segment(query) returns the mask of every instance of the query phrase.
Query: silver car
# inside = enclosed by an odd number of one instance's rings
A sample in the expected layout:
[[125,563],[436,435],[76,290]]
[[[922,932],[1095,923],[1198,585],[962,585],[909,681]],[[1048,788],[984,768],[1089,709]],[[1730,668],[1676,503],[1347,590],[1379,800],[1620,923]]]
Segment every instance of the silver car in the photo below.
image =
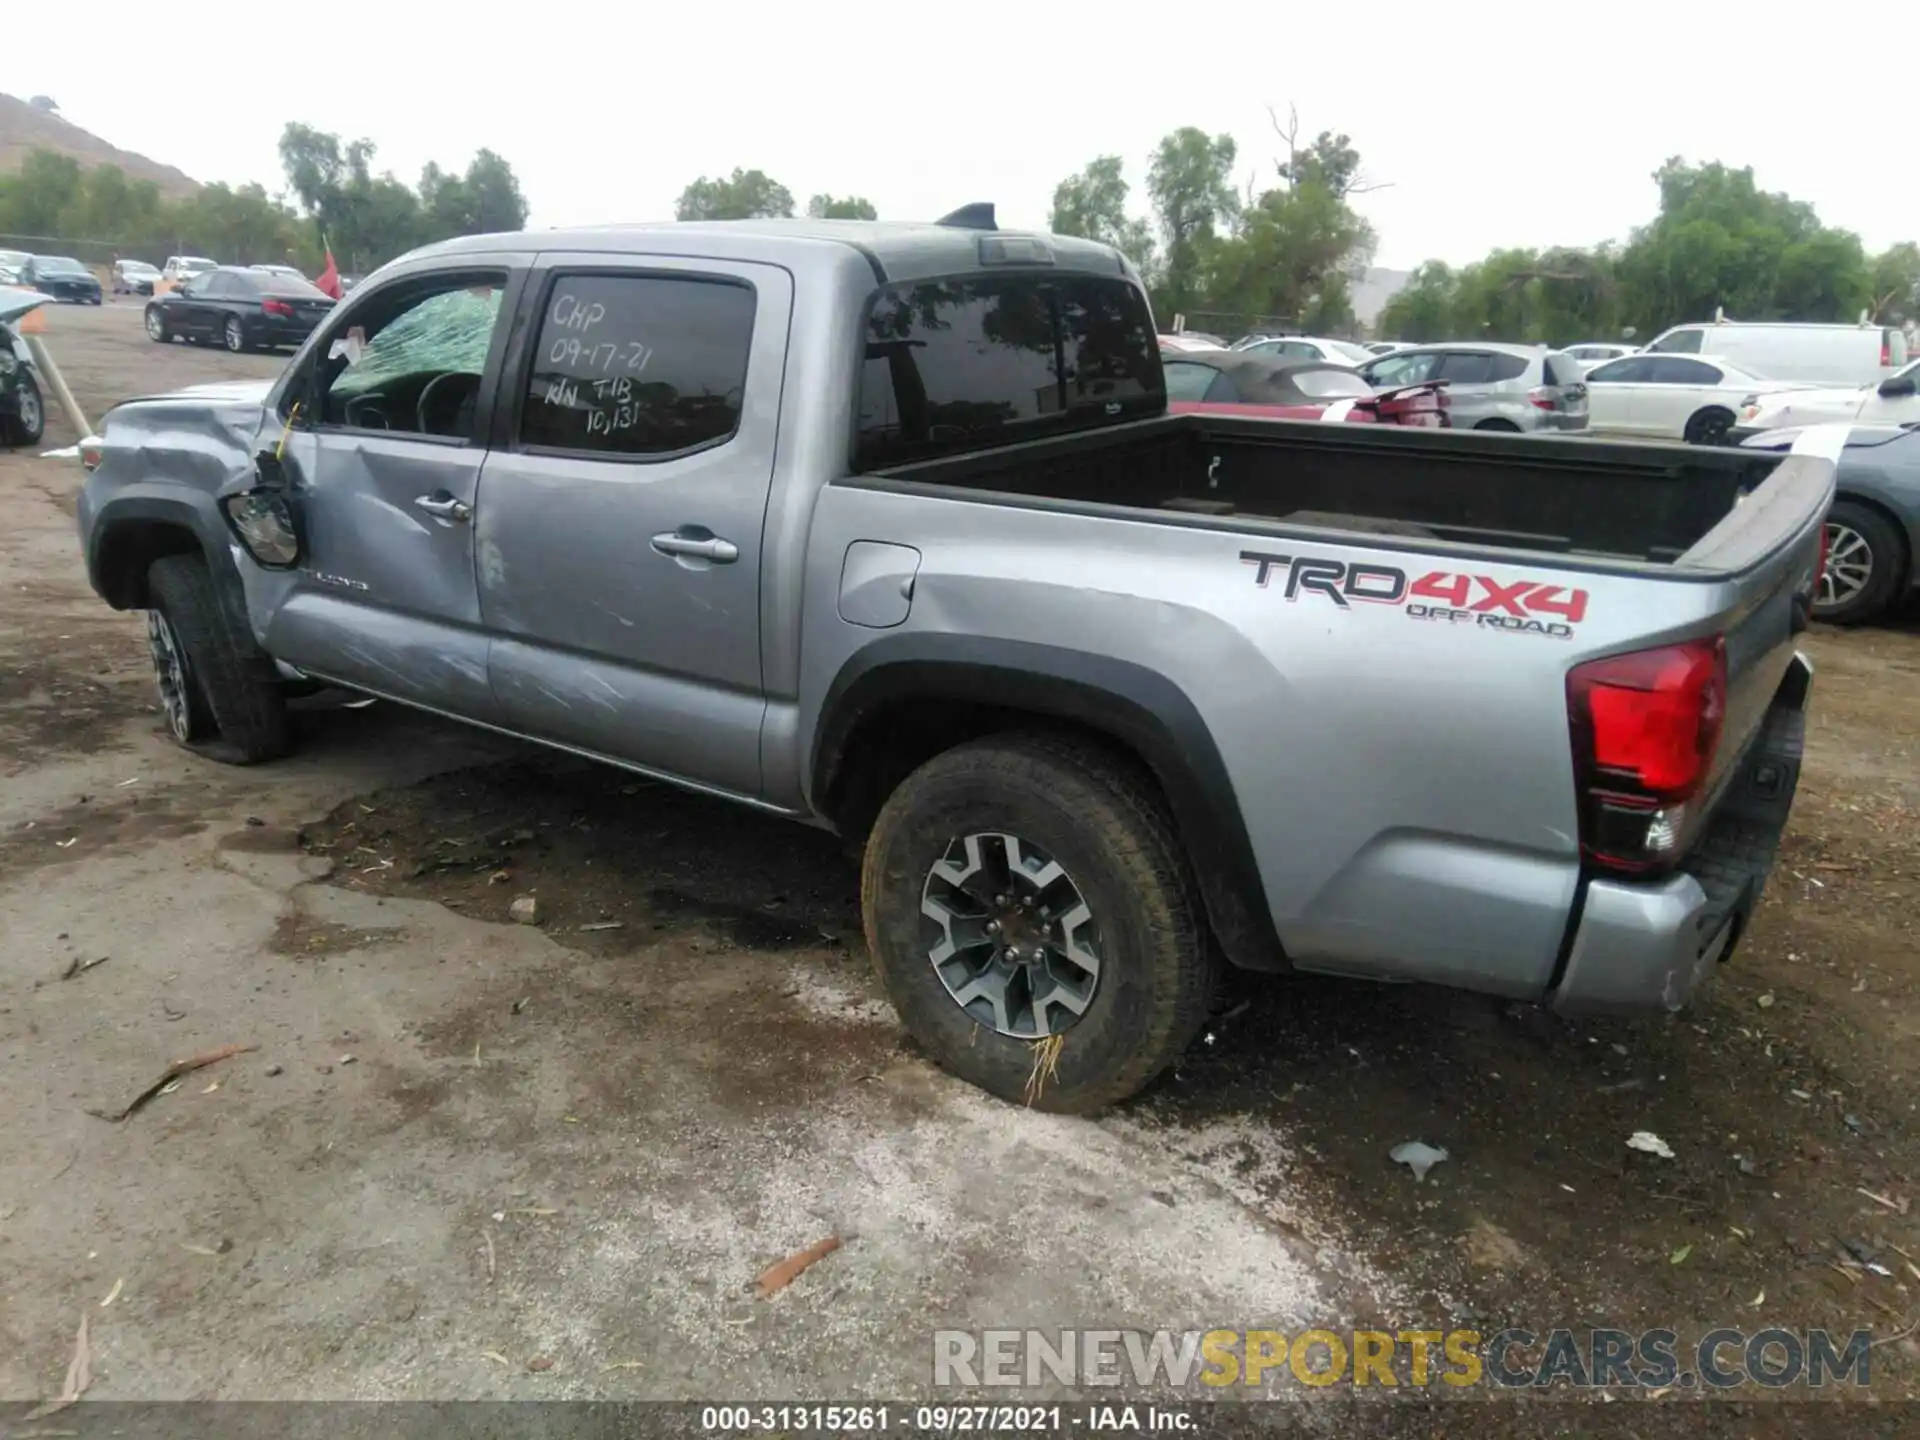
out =
[[1588,398],[1581,365],[1563,352],[1516,345],[1489,343],[1441,343],[1399,350],[1360,366],[1361,372],[1377,390],[1437,380],[1446,382],[1454,428],[1539,433],[1586,431],[1588,423]]

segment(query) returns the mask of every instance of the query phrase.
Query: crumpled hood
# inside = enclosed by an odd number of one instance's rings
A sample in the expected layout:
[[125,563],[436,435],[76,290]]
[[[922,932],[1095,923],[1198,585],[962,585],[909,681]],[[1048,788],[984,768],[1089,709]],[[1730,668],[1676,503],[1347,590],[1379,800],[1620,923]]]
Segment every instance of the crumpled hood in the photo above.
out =
[[263,405],[275,381],[213,381],[173,391],[131,398],[123,404],[144,404],[175,401],[211,404]]

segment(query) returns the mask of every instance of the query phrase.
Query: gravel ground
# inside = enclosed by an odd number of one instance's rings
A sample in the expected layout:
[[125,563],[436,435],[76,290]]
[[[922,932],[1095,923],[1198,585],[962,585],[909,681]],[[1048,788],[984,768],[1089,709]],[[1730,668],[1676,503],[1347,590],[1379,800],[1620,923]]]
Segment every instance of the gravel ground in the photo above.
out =
[[[1679,1387],[1648,1406],[1396,1409],[1323,1402],[1275,1409],[1310,1430],[1376,1434],[1416,1424],[1483,1436],[1584,1432],[1631,1409],[1638,1433],[1774,1433],[1912,1433],[1920,1307],[1915,901],[1920,892],[1920,618],[1810,637],[1818,678],[1801,799],[1773,886],[1737,958],[1690,1012],[1668,1020],[1570,1025],[1527,1007],[1318,980],[1248,981],[1175,1077],[1097,1123],[1040,1116],[993,1102],[935,1072],[903,1042],[860,953],[852,865],[819,835],[388,708],[310,702],[296,759],[255,772],[183,756],[157,734],[138,617],[112,614],[88,590],[72,539],[73,462],[10,453],[0,466],[0,1058],[9,1159],[0,1172],[0,1400],[57,1391],[82,1313],[90,1317],[94,1399],[924,1397],[936,1327],[1533,1327],[1874,1329],[1873,1388],[1840,1418],[1816,1403],[1700,1407]],[[200,380],[273,373],[284,360],[146,343],[134,303],[52,312],[49,341],[85,407]],[[173,1060],[235,1042],[260,1048],[195,1074],[118,1125],[85,1112],[119,1108]],[[752,1298],[760,1269],[830,1233],[846,1243],[771,1302]],[[1451,1154],[1421,1186],[1385,1152],[1415,1137]],[[1672,1160],[1627,1150],[1635,1130],[1658,1132]],[[542,925],[507,924],[508,903],[534,895]]]

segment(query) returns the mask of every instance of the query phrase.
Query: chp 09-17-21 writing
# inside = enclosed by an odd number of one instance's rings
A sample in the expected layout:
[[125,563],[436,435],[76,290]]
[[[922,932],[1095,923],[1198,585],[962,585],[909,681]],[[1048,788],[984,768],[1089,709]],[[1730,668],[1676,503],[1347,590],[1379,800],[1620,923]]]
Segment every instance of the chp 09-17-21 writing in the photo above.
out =
[[542,336],[542,398],[547,405],[570,410],[585,410],[586,434],[608,434],[638,425],[641,415],[634,386],[653,358],[655,350],[640,339],[614,334],[602,329],[609,317],[607,304],[564,289],[554,294]]

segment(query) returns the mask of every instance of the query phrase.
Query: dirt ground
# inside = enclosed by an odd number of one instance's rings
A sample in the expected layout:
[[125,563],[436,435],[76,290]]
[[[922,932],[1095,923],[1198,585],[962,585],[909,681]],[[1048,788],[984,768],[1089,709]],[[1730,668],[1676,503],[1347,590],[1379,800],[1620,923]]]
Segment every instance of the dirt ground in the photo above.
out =
[[[1738,955],[1688,1012],[1668,1020],[1571,1025],[1528,1007],[1313,979],[1241,981],[1188,1061],[1150,1094],[1093,1123],[1042,1116],[993,1102],[933,1070],[902,1039],[862,954],[852,865],[831,840],[675,791],[379,706],[310,701],[294,760],[248,772],[185,757],[157,734],[139,617],[112,614],[88,590],[72,538],[73,460],[0,454],[0,1059],[0,1401],[56,1392],[86,1314],[97,1398],[839,1398],[925,1395],[934,1328],[1463,1326],[1873,1329],[1873,1384],[1840,1424],[1802,1391],[1702,1413],[1685,1391],[1580,1413],[1687,1411],[1698,1434],[1903,1433],[1920,1418],[1920,959],[1920,615],[1808,641],[1818,671],[1801,798],[1770,892]],[[53,312],[49,339],[84,407],[198,380],[274,373],[282,360],[146,343],[134,304]],[[1442,1417],[1448,1434],[1590,1433],[1591,1420],[1511,1400]],[[121,1108],[172,1061],[232,1043],[259,1048],[196,1073],[118,1124],[87,1113]],[[760,1269],[830,1233],[846,1243],[772,1302],[752,1298]],[[1381,1411],[1322,1404],[1284,1407],[1309,1429],[1383,1434]],[[1423,1185],[1386,1154],[1412,1138],[1450,1152]],[[1627,1149],[1638,1130],[1658,1133],[1671,1160]],[[536,897],[540,926],[509,923],[512,900]]]

